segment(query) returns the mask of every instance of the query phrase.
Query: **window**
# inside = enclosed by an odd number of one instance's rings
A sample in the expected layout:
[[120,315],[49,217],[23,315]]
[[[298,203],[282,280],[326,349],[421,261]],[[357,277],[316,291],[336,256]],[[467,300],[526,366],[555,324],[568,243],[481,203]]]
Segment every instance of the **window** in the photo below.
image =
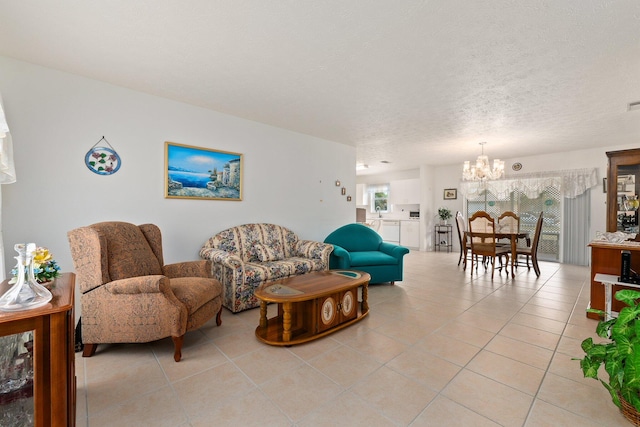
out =
[[389,209],[389,186],[385,184],[386,185],[374,185],[369,187],[370,210],[372,213],[377,212],[386,213]]

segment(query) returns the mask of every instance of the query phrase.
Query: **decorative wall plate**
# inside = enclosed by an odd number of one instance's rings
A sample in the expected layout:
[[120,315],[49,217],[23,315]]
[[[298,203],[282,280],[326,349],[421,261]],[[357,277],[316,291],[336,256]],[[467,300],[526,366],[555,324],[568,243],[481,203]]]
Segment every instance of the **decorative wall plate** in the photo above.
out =
[[522,168],[522,164],[518,162],[512,164],[512,169],[515,171],[520,171]]
[[[86,166],[93,172],[100,175],[111,175],[118,171],[121,165],[121,160],[118,154],[103,136],[86,154],[85,161]],[[109,147],[97,146],[103,139]]]

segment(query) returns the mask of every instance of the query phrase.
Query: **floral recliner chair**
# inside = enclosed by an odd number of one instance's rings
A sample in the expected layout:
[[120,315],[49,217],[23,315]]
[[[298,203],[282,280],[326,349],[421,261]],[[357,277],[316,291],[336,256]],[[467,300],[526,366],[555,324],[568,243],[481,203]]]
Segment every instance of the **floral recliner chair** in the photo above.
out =
[[220,232],[209,239],[200,250],[200,257],[212,261],[212,275],[223,284],[223,305],[234,313],[260,306],[259,302],[253,292],[262,284],[296,275],[329,269],[329,257],[333,249],[333,245],[307,240],[300,240],[294,232],[282,226],[264,223],[255,223],[236,226]]

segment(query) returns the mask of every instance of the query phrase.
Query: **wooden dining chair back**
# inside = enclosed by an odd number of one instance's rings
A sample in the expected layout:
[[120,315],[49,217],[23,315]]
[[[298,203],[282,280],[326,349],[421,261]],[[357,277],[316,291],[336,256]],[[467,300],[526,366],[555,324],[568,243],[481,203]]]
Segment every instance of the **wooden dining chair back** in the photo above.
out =
[[518,256],[522,255],[526,257],[526,265],[529,270],[531,267],[529,263],[530,260],[537,278],[540,276],[540,269],[538,263],[537,256],[537,252],[541,234],[543,222],[543,212],[540,212],[539,217],[537,221],[533,239],[530,247],[522,248],[518,248],[516,252]]
[[520,229],[520,217],[513,212],[507,211],[498,216],[498,228],[500,232],[505,233],[518,233]]
[[[518,215],[511,211],[506,211],[501,214],[498,218],[497,232],[502,233],[508,233],[515,234],[519,233],[520,225],[520,219]],[[511,246],[511,239],[506,239],[509,241],[497,243],[500,246]]]
[[[493,279],[495,270],[495,264],[496,258],[504,256],[506,259],[504,266],[507,267],[510,253],[510,248],[498,246],[496,243],[495,228],[495,220],[486,212],[482,211],[478,211],[469,218],[469,230],[472,261],[471,268],[471,274],[473,274],[475,262],[477,270],[477,256],[482,256],[490,262],[492,266],[491,278]],[[508,269],[505,269],[508,275]]]
[[466,263],[468,254],[470,251],[470,244],[467,240],[465,235],[466,231],[466,226],[464,218],[461,212],[457,211],[455,216],[458,234],[460,246],[460,254],[458,263],[458,267],[463,260],[463,268],[466,269]]

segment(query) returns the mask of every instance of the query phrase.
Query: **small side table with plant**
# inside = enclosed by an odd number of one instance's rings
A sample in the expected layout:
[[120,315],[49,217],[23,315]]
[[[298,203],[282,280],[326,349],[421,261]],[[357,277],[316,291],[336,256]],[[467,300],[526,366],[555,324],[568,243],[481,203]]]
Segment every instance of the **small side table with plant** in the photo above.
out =
[[441,222],[442,225],[446,225],[448,220],[452,217],[451,210],[445,207],[440,207],[438,210],[438,217],[440,218]]
[[437,251],[445,250],[448,252],[452,252],[452,226],[447,223],[447,220],[452,217],[451,212],[447,207],[440,207],[438,210],[438,216],[440,219],[440,223],[435,225],[434,236],[434,250]]

